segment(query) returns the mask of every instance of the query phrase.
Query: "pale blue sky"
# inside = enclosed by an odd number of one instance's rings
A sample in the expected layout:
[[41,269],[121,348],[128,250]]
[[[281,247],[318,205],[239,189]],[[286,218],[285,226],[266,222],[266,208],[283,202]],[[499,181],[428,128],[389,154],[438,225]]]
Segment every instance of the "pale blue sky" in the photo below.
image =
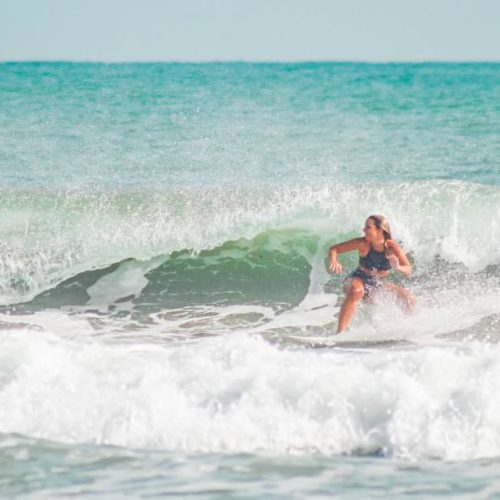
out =
[[0,0],[0,60],[151,61],[202,61],[225,60],[270,61],[336,60],[369,61],[474,61],[500,61],[500,0]]

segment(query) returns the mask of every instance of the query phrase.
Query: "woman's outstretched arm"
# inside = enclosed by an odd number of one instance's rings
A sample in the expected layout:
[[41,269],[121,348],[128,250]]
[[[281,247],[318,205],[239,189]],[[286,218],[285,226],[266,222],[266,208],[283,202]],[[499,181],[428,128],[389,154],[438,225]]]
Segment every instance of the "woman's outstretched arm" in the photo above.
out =
[[341,264],[337,260],[337,254],[339,254],[351,251],[358,250],[364,238],[357,238],[350,240],[336,244],[330,247],[328,257],[329,255],[329,270],[333,272],[338,274],[342,273],[343,268]]

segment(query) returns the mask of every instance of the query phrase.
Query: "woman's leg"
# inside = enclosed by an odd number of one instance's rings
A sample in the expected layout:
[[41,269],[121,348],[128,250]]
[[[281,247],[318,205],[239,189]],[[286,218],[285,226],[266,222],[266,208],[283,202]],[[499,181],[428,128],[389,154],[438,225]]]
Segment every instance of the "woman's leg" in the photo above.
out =
[[408,290],[400,286],[396,285],[392,283],[385,283],[384,288],[388,290],[395,295],[398,303],[405,311],[409,313],[413,312],[416,303],[416,299],[414,295]]
[[346,329],[351,320],[358,303],[363,297],[365,293],[363,282],[358,278],[349,279],[344,286],[345,298],[340,310],[337,331],[339,333]]

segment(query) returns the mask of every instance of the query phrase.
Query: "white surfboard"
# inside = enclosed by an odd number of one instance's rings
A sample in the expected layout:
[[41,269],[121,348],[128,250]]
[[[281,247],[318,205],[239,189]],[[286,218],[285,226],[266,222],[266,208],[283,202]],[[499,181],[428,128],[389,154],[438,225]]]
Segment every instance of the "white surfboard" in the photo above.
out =
[[351,337],[343,338],[342,335],[320,336],[310,336],[290,335],[285,337],[293,343],[315,348],[331,348],[354,349],[360,349],[390,347],[399,347],[408,346],[412,344],[402,339],[362,339],[356,340]]

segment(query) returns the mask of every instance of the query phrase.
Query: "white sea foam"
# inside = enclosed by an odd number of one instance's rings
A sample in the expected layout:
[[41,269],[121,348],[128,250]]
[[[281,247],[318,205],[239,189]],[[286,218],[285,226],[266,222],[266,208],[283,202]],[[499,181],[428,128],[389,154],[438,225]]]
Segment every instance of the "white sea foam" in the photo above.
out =
[[194,452],[274,452],[296,454],[382,453],[411,460],[427,457],[458,460],[500,455],[499,391],[497,382],[500,375],[500,348],[496,345],[469,344],[460,348],[441,347],[363,352],[280,349],[255,336],[234,334],[178,346],[107,346],[87,340],[63,339],[52,334],[23,331],[0,334],[0,432],[17,433],[71,443],[106,443],[129,447],[166,449]]

